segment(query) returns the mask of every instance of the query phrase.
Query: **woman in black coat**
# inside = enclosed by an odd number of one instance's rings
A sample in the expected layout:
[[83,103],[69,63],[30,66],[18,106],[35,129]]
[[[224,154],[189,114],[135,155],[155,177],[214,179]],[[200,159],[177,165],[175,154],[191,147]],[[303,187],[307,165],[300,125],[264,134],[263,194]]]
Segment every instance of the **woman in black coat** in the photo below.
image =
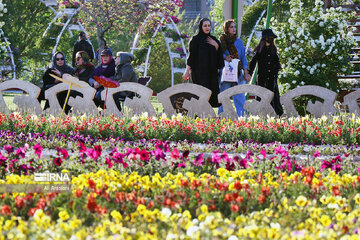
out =
[[[60,80],[53,78],[55,77],[50,76],[50,74],[57,75],[58,77],[62,77],[62,75],[66,73],[73,75],[75,70],[66,64],[66,61],[64,53],[60,52],[58,52],[53,55],[52,60],[50,66],[46,71],[43,76],[43,86],[39,95],[38,99],[39,103],[41,100],[45,100],[45,90],[46,90],[52,87],[61,82]],[[57,97],[60,105],[63,106],[66,96],[66,91],[57,94]],[[44,110],[48,108],[49,104],[48,99],[45,104]]]
[[95,69],[94,65],[90,63],[90,58],[89,54],[85,51],[80,51],[76,53],[75,61],[76,67],[75,77],[76,77],[80,80],[89,83],[89,80],[93,73]]
[[282,106],[280,102],[280,97],[278,87],[277,79],[279,70],[281,69],[281,65],[277,53],[277,49],[274,43],[274,38],[278,37],[276,36],[271,29],[265,29],[262,33],[262,38],[259,44],[255,49],[255,55],[252,59],[250,63],[250,67],[249,71],[252,76],[257,62],[258,64],[258,72],[257,85],[261,86],[270,90],[274,92],[274,96],[271,104],[275,111],[277,115],[281,116],[283,114],[283,110]]
[[220,43],[214,36],[210,35],[211,27],[211,23],[209,19],[203,18],[199,24],[198,34],[194,36],[191,40],[189,44],[189,56],[187,60],[187,67],[183,77],[184,81],[189,80],[191,74],[192,82],[198,84],[211,90],[212,94],[209,101],[212,107],[220,107],[217,96],[219,93],[219,85],[218,81],[219,75],[219,69],[224,68],[224,62],[222,53]]

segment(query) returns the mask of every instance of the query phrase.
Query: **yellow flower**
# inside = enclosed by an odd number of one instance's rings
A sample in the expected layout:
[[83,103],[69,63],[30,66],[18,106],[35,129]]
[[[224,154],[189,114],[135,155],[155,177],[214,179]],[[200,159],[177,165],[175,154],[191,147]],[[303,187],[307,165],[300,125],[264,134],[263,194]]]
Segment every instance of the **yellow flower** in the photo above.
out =
[[201,212],[205,214],[205,216],[208,212],[208,206],[204,204],[200,207]]
[[360,194],[359,193],[355,195],[354,199],[357,204],[360,204]]
[[228,171],[227,170],[223,168],[219,168],[217,171],[217,173],[220,177],[224,177],[227,173]]
[[69,219],[69,213],[68,215],[67,211],[60,211],[62,212],[58,212],[60,213],[58,214],[60,219],[63,221],[67,221],[65,220]]
[[326,215],[322,215],[320,219],[321,224],[326,227],[328,227],[331,223],[331,219],[330,217]]
[[295,203],[300,207],[304,207],[307,203],[308,202],[307,198],[303,196],[299,196],[296,200]]
[[116,221],[118,222],[122,220],[122,216],[121,213],[115,210],[114,209],[111,213],[111,215],[115,220]]
[[145,206],[141,204],[139,204],[137,208],[137,211],[142,215],[143,215],[146,209],[146,206]]

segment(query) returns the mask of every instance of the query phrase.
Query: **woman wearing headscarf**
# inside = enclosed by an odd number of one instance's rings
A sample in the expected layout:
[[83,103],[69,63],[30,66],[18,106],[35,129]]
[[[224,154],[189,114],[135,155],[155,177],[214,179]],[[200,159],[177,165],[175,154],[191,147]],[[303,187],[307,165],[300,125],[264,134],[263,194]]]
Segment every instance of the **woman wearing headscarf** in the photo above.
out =
[[271,104],[277,115],[281,116],[283,114],[283,110],[282,106],[280,102],[280,98],[277,80],[278,77],[278,73],[281,68],[281,66],[277,52],[277,48],[273,40],[278,37],[276,36],[271,29],[266,29],[262,31],[262,37],[260,42],[254,50],[255,54],[250,63],[250,68],[249,68],[251,75],[258,63],[258,72],[257,85],[261,86],[270,90],[274,92],[274,96],[271,102]]
[[[63,52],[58,52],[53,55],[51,64],[44,74],[43,79],[43,86],[40,93],[38,99],[40,103],[41,100],[45,100],[45,90],[46,90],[52,87],[61,82],[60,80],[56,79],[49,74],[51,74],[55,75],[59,77],[63,77],[61,76],[66,73],[73,75],[75,70],[68,65],[66,64],[66,60],[65,56]],[[57,94],[57,97],[60,105],[63,106],[66,96],[66,91],[64,91]],[[45,104],[44,110],[48,108],[49,104],[48,99]]]
[[209,19],[203,18],[199,24],[198,33],[191,40],[189,44],[189,56],[187,60],[187,67],[185,72],[183,76],[184,81],[189,80],[190,75],[193,83],[198,84],[211,90],[212,94],[209,101],[212,107],[220,107],[217,96],[219,93],[218,70],[224,67],[224,62],[221,48],[220,43],[215,37],[210,34],[211,28],[211,23]]
[[95,69],[94,65],[91,62],[90,64],[90,59],[89,54],[85,51],[80,51],[76,53],[75,60],[76,69],[75,73],[75,77],[76,77],[80,80],[89,83],[89,80],[93,73]]
[[[125,52],[117,52],[115,61],[116,67],[116,72],[114,77],[114,81],[115,80],[121,83],[124,82],[131,82],[138,83],[138,78],[136,73],[131,63],[134,59],[134,58],[133,54]],[[126,97],[132,97],[133,93],[126,91],[122,92],[119,92],[113,95],[114,100],[116,105],[121,112],[121,106],[120,101],[124,101]]]
[[[248,72],[248,66],[246,58],[245,49],[243,43],[241,39],[237,37],[236,30],[236,25],[234,20],[230,19],[225,21],[223,28],[224,32],[220,37],[220,41],[224,58],[228,62],[234,61],[238,66],[238,82],[232,82],[220,81],[220,93],[231,87],[238,85],[244,84],[252,79]],[[232,96],[234,103],[238,116],[243,116],[247,111],[243,108],[245,101],[245,95],[246,94],[243,93]],[[219,106],[219,113],[223,112],[222,106]]]

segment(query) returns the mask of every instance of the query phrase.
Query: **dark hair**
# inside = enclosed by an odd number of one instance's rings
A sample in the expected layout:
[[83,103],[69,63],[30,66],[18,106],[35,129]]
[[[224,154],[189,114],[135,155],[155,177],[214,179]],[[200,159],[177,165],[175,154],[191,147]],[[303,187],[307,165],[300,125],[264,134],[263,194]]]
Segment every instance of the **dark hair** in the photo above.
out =
[[225,21],[223,26],[223,30],[225,34],[228,34],[228,30],[231,24],[234,23],[236,26],[235,20],[231,19],[229,19]]
[[262,53],[261,52],[266,43],[266,40],[271,40],[267,42],[271,43],[270,44],[270,49],[271,53],[275,54],[277,53],[277,49],[274,41],[274,38],[272,38],[266,37],[266,38],[261,40],[257,46],[255,47],[254,52],[258,53]]

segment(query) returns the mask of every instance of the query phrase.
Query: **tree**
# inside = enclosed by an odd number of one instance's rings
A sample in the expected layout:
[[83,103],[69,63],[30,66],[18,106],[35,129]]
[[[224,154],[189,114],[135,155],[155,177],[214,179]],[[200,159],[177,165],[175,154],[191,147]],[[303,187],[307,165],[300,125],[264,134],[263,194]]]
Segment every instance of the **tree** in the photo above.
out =
[[[2,59],[4,55],[4,54],[6,51],[6,44],[4,42],[0,42],[0,58]],[[2,0],[0,0],[0,16],[2,16],[4,15],[2,14],[7,12],[6,5],[5,6],[2,2]],[[5,23],[4,22],[0,22],[0,33],[3,33],[1,28],[3,27]]]
[[170,16],[172,12],[174,12],[176,6],[172,0],[145,0],[147,1],[139,0],[88,0],[84,5],[80,17],[85,26],[89,29],[91,29],[96,32],[98,42],[100,50],[104,48],[104,41],[105,35],[110,29],[115,28],[120,31],[126,29],[131,33],[135,31],[137,27],[142,24],[147,16],[154,14],[154,16],[146,21],[146,25],[150,27],[159,19],[157,14],[161,14],[165,16]]

